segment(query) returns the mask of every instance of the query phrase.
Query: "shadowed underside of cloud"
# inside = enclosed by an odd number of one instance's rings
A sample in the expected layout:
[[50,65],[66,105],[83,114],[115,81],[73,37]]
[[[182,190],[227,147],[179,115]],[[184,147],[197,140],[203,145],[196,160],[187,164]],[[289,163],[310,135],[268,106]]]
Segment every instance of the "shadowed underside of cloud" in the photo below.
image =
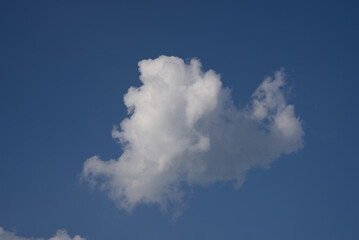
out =
[[[14,232],[6,231],[1,227],[0,228],[0,240],[46,240],[43,238],[27,238],[16,236],[16,234]],[[56,234],[52,237],[47,240],[86,240],[86,239],[81,237],[78,235],[77,235],[72,238],[69,236],[65,230],[58,230]]]
[[257,166],[266,167],[283,154],[287,154],[302,148],[302,138],[304,134],[299,118],[295,116],[293,105],[288,105],[282,92],[285,81],[284,71],[277,71],[273,77],[267,77],[255,91],[246,107],[242,109],[235,107],[231,99],[230,90],[223,87],[219,76],[212,70],[203,73],[199,60],[193,59],[187,65],[181,58],[162,56],[156,59],[139,61],[141,86],[137,88],[131,87],[124,97],[124,102],[128,109],[129,117],[123,120],[119,127],[114,127],[112,137],[120,142],[124,150],[122,155],[117,159],[103,161],[97,155],[86,160],[83,170],[83,177],[94,184],[98,183],[102,189],[107,191],[112,199],[116,201],[119,208],[130,211],[139,203],[158,203],[164,210],[169,202],[180,203],[184,193],[182,186],[206,185],[214,182],[235,180],[237,188],[241,185],[248,170]]

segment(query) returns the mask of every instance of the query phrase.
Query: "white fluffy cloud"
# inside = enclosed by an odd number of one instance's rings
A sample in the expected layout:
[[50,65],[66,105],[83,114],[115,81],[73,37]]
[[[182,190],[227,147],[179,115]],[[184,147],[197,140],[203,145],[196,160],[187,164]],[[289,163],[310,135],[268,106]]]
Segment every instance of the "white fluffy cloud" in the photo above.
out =
[[[27,238],[16,236],[16,234],[14,232],[6,231],[1,227],[0,228],[0,240],[46,240],[42,238]],[[66,230],[58,230],[56,234],[52,237],[47,240],[86,240],[86,239],[81,237],[78,235],[77,235],[72,238],[67,234]]]
[[83,170],[83,177],[95,184],[99,183],[102,189],[108,191],[110,197],[117,202],[118,207],[129,211],[141,203],[157,203],[164,207],[170,202],[180,202],[183,195],[183,186],[205,185],[219,181],[235,180],[238,187],[242,184],[247,170],[257,166],[267,167],[280,156],[302,148],[302,138],[304,134],[299,118],[295,116],[293,105],[288,105],[281,89],[285,83],[285,75],[283,71],[276,72],[273,78],[268,76],[254,93],[247,106],[239,110],[232,102],[229,89],[223,87],[219,75],[211,70],[203,73],[199,60],[193,59],[187,65],[181,58],[161,56],[156,59],[143,60],[139,62],[140,79],[143,85],[138,88],[131,87],[123,98],[130,116],[122,121],[119,127],[114,127],[112,137],[120,142],[124,150],[120,158],[107,161],[101,160],[99,156],[94,156],[86,160]]

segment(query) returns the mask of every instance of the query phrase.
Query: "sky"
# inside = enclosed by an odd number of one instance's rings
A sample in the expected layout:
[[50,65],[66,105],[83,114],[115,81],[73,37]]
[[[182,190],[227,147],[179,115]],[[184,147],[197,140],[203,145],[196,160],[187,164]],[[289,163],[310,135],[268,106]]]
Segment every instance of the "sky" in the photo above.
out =
[[359,18],[357,11],[359,4],[355,1],[44,1],[5,1],[0,3],[0,240],[35,240],[190,239],[286,240],[291,239],[359,239],[359,199],[358,108]]

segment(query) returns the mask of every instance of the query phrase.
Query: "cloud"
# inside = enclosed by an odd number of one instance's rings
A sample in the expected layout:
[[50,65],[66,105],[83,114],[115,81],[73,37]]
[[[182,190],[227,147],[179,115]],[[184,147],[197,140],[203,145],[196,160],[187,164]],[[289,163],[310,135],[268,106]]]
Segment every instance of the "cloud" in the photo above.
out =
[[[0,240],[46,240],[42,238],[27,238],[16,236],[16,234],[14,232],[6,231],[1,227],[0,228]],[[66,230],[58,230],[54,236],[48,239],[49,240],[86,240],[86,239],[81,237],[78,235],[77,235],[72,238],[67,234]]]
[[303,132],[300,119],[294,115],[294,105],[288,105],[282,91],[285,81],[285,74],[283,70],[276,72],[273,78],[268,76],[253,94],[247,106],[239,110],[232,102],[230,90],[222,86],[221,77],[212,70],[203,73],[199,59],[192,59],[187,65],[181,58],[161,56],[156,59],[143,60],[139,62],[141,86],[137,88],[131,87],[123,98],[128,110],[129,117],[123,120],[119,127],[113,127],[112,136],[123,146],[123,153],[119,158],[106,161],[101,160],[99,156],[93,156],[85,161],[82,174],[84,178],[94,184],[99,184],[117,204],[119,208],[130,211],[139,204],[159,204],[163,209],[170,203],[181,203],[184,192],[184,186],[206,185],[220,181],[235,181],[237,188],[243,183],[247,171],[255,166],[266,167],[283,154],[287,154],[302,148]]

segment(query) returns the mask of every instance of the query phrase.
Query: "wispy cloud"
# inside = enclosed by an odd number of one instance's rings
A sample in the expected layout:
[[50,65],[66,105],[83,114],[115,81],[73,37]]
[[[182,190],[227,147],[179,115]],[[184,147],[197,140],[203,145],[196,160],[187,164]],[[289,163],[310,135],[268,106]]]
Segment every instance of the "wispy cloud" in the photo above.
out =
[[[7,231],[5,231],[1,226],[0,228],[0,240],[46,240],[43,238],[26,238],[17,236],[15,232]],[[66,230],[58,230],[54,236],[48,239],[49,240],[86,240],[86,239],[81,237],[78,235],[74,236],[73,238],[69,236]]]
[[243,182],[247,171],[255,166],[267,167],[280,156],[302,148],[302,138],[304,134],[299,117],[295,116],[293,105],[288,105],[281,89],[285,84],[285,74],[282,70],[275,73],[274,77],[267,77],[255,91],[247,106],[239,110],[232,102],[230,90],[223,87],[219,75],[211,70],[203,73],[199,59],[192,59],[187,65],[181,58],[162,56],[156,59],[139,61],[140,79],[143,85],[138,88],[131,87],[123,98],[130,116],[122,121],[119,127],[114,127],[112,137],[120,142],[124,150],[120,158],[107,161],[102,161],[98,155],[85,160],[82,176],[93,183],[100,183],[101,188],[108,191],[109,195],[121,209],[131,210],[139,203],[158,203],[164,209],[169,202],[180,203],[184,193],[180,186],[206,185],[219,181],[235,181],[238,188]]

